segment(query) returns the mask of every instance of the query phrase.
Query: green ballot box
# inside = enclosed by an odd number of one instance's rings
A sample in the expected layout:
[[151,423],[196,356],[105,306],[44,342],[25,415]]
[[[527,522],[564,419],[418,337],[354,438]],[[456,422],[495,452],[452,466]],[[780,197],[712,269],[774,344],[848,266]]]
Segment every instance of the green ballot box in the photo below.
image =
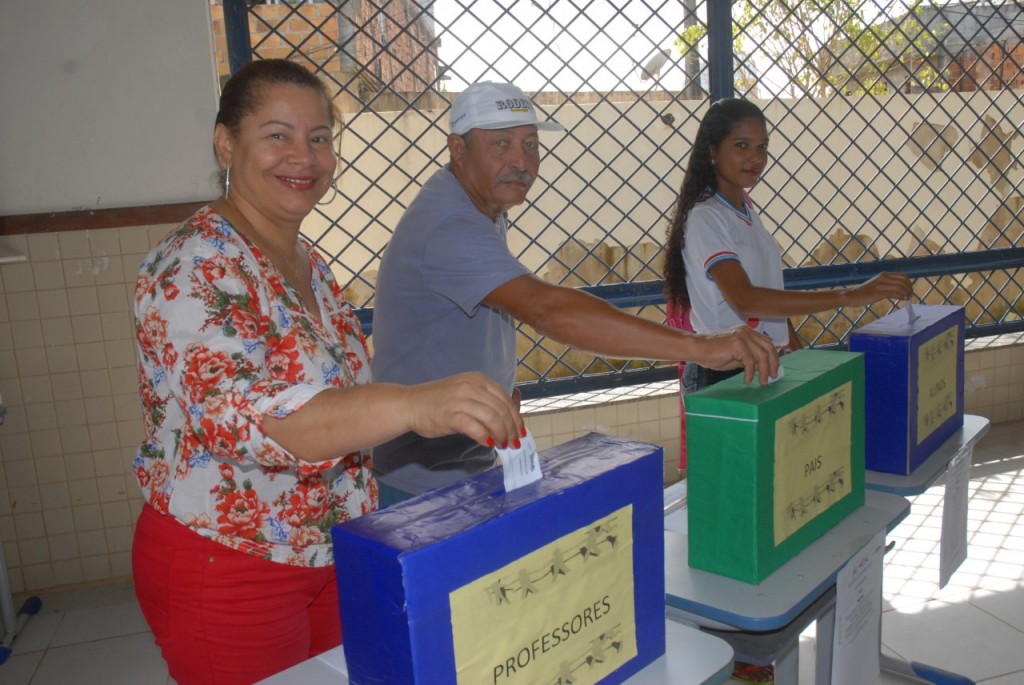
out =
[[814,350],[802,350],[782,357],[783,375],[768,386],[744,385],[741,375],[685,396],[687,421],[689,553],[689,566],[757,584],[864,503],[864,358],[860,353]]

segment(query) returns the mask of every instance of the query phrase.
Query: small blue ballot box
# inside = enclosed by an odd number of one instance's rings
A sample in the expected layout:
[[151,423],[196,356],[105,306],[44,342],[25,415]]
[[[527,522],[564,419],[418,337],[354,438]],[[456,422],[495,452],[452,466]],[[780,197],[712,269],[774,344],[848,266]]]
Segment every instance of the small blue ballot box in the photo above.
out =
[[454,684],[531,685],[535,683],[618,684],[665,653],[665,598],[662,494],[663,450],[659,446],[593,433],[540,453],[544,478],[507,493],[498,468],[332,528],[346,659],[352,684]]
[[866,432],[865,449],[866,468],[872,470],[907,476],[963,425],[964,403],[964,312],[961,307],[950,305],[914,305],[912,316],[906,307],[852,331],[849,338],[849,349],[865,355]]

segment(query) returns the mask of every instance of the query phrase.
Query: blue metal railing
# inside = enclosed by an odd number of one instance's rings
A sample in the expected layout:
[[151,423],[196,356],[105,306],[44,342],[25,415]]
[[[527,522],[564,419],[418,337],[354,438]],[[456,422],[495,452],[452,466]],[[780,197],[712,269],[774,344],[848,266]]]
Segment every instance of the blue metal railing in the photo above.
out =
[[249,30],[248,11],[246,0],[224,0],[223,5],[225,29],[225,35],[227,46],[229,70],[232,75],[246,64],[252,60],[251,39]]
[[[1024,268],[1024,247],[871,261],[848,264],[790,268],[783,271],[786,289],[807,290],[858,284],[884,271],[902,272],[913,278]],[[525,399],[619,387],[673,379],[677,374],[676,366],[672,365],[658,367],[561,378],[545,379],[517,384]],[[663,280],[620,284],[587,286],[579,288],[622,308],[664,305]],[[1024,331],[1024,320],[968,325],[965,335],[970,338]],[[366,335],[372,335],[373,308],[355,310]]]
[[707,0],[708,57],[710,88],[710,97],[712,101],[735,96],[733,73],[734,69],[733,38],[732,0]]

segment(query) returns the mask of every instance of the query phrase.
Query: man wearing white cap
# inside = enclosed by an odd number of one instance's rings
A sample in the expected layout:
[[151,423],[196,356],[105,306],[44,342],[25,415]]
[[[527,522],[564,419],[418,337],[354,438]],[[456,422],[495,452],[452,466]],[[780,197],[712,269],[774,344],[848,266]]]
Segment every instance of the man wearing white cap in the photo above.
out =
[[[481,82],[468,87],[453,101],[447,145],[451,161],[426,182],[399,222],[381,263],[376,287],[373,332],[375,382],[423,383],[466,371],[480,371],[513,393],[517,360],[515,322],[521,320],[546,336],[593,353],[611,357],[694,361],[714,369],[745,368],[748,383],[759,371],[762,384],[777,372],[778,356],[771,341],[744,326],[716,336],[696,336],[624,313],[607,302],[576,289],[551,284],[535,276],[510,253],[507,246],[508,209],[523,203],[540,169],[539,131],[563,131],[561,124],[540,118],[534,105],[518,87],[507,83]],[[374,464],[381,487],[383,505],[441,486],[494,466],[494,450],[460,436],[428,440],[410,433],[374,449]]]

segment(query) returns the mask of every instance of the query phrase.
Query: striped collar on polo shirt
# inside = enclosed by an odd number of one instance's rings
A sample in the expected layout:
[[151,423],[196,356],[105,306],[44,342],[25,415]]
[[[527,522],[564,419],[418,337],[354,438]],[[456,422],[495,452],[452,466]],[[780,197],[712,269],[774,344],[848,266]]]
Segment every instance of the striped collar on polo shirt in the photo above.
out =
[[743,198],[744,208],[738,208],[716,191],[714,197],[723,205],[728,208],[738,217],[745,222],[748,226],[752,224],[750,216],[750,212],[753,208],[753,204],[748,195],[743,192]]

